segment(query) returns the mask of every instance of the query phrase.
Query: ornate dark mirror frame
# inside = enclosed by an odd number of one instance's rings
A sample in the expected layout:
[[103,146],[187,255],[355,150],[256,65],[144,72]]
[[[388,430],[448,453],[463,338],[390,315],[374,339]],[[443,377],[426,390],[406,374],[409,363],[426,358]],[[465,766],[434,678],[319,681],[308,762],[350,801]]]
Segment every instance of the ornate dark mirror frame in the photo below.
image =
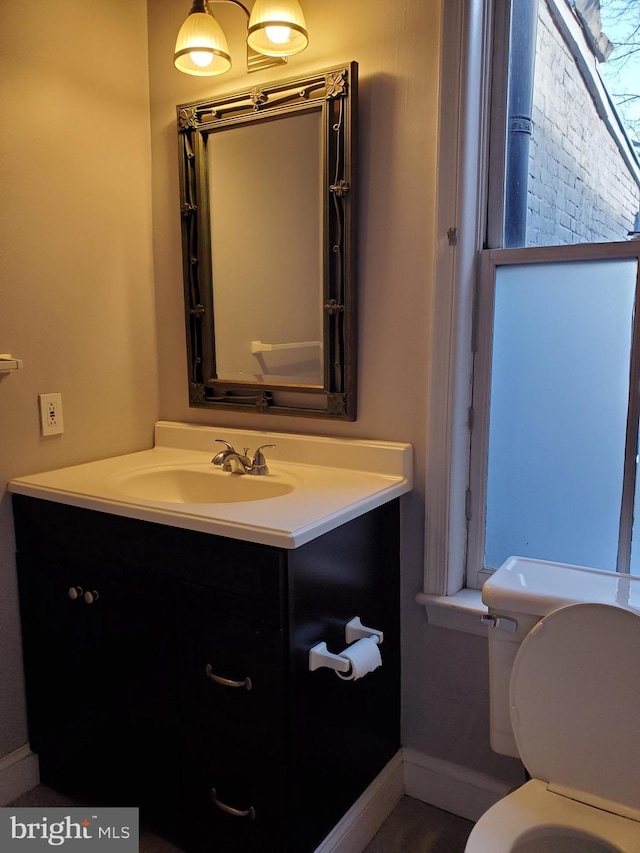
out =
[[[356,420],[355,174],[354,170],[357,93],[357,63],[353,62],[305,77],[182,105],[177,108],[179,146],[183,263],[190,406],[347,420]],[[241,382],[217,378],[214,332],[213,297],[214,287],[210,227],[210,205],[207,169],[207,140],[210,133],[226,128],[310,110],[321,110],[323,165],[322,305],[323,310],[323,385],[272,385],[262,382]]]

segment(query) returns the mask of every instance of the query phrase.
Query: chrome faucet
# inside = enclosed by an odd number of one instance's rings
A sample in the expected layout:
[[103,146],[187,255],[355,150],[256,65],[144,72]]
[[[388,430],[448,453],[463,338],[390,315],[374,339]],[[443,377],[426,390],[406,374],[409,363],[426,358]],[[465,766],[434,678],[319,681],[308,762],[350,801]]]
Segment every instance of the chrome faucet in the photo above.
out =
[[255,452],[253,460],[248,456],[248,448],[244,448],[243,455],[236,452],[232,445],[226,441],[221,439],[215,440],[226,445],[226,448],[222,450],[213,457],[212,463],[216,465],[221,465],[223,471],[239,474],[250,474],[258,476],[269,474],[269,470],[263,453],[262,452],[264,448],[271,448],[276,446],[269,444],[260,446]]
[[222,465],[227,457],[232,454],[235,454],[236,452],[232,445],[228,442],[222,439],[216,439],[216,442],[226,444],[226,449],[220,451],[215,455],[211,461],[215,465]]

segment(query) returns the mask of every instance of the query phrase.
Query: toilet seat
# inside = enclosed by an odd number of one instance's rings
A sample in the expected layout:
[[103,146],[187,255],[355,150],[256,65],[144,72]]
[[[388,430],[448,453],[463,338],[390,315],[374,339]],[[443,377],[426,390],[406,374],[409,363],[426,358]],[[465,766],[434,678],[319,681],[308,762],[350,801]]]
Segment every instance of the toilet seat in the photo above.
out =
[[598,853],[637,853],[640,849],[640,730],[637,717],[640,712],[640,613],[629,608],[593,603],[579,603],[556,610],[539,621],[521,643],[513,665],[510,684],[510,710],[517,748],[533,779],[498,802],[480,818],[470,835],[464,853],[553,853],[559,851]]
[[[636,853],[640,848],[640,824],[635,821],[593,808],[549,791],[545,783],[533,779],[508,795],[484,813],[471,832],[465,848],[465,853],[551,853],[558,849],[567,850],[567,835],[575,842],[572,850],[593,853]],[[554,843],[559,838],[559,847]]]
[[640,821],[640,657],[640,613],[606,604],[580,603],[556,610],[537,623],[522,643],[513,665],[510,689],[511,717],[517,746],[522,760],[533,779],[546,783],[548,790],[612,813]]

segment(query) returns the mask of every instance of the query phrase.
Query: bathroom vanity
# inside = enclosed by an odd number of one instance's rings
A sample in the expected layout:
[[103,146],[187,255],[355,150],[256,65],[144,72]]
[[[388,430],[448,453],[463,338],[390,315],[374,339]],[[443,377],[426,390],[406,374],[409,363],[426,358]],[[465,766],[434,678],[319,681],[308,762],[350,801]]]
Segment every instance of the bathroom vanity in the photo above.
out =
[[[399,749],[399,495],[410,489],[410,446],[392,445],[403,458],[395,474],[323,466],[316,492],[315,522],[289,529],[263,526],[268,503],[304,502],[304,483],[313,479],[312,465],[285,460],[298,454],[293,437],[273,436],[283,459],[270,461],[275,480],[299,483],[290,495],[236,502],[236,520],[219,517],[233,512],[231,504],[195,504],[116,497],[104,483],[125,482],[129,474],[106,475],[119,460],[109,460],[13,481],[14,503],[31,748],[39,754],[42,783],[97,804],[139,804],[143,818],[189,850],[312,853]],[[381,666],[358,680],[342,680],[329,668],[309,670],[309,649],[322,640],[334,654],[345,648],[345,624],[355,616],[384,634]],[[345,477],[367,482],[368,496],[322,516],[320,492],[330,501],[331,483]],[[191,428],[190,442],[213,449],[212,435],[254,445],[266,443],[265,434],[240,436],[238,431]],[[210,465],[211,451],[175,448],[182,465]],[[141,472],[141,457],[155,450],[119,458]],[[254,525],[237,520],[255,504]],[[331,456],[361,466],[358,455]],[[80,484],[90,468],[94,490]]]

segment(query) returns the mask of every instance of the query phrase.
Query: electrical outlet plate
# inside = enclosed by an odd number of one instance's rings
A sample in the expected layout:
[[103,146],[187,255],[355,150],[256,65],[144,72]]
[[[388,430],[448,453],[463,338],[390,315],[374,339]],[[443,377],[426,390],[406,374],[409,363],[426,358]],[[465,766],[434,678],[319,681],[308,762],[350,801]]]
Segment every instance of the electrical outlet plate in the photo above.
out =
[[38,394],[40,415],[41,435],[46,436],[62,434],[64,430],[62,407],[62,398],[60,393]]

